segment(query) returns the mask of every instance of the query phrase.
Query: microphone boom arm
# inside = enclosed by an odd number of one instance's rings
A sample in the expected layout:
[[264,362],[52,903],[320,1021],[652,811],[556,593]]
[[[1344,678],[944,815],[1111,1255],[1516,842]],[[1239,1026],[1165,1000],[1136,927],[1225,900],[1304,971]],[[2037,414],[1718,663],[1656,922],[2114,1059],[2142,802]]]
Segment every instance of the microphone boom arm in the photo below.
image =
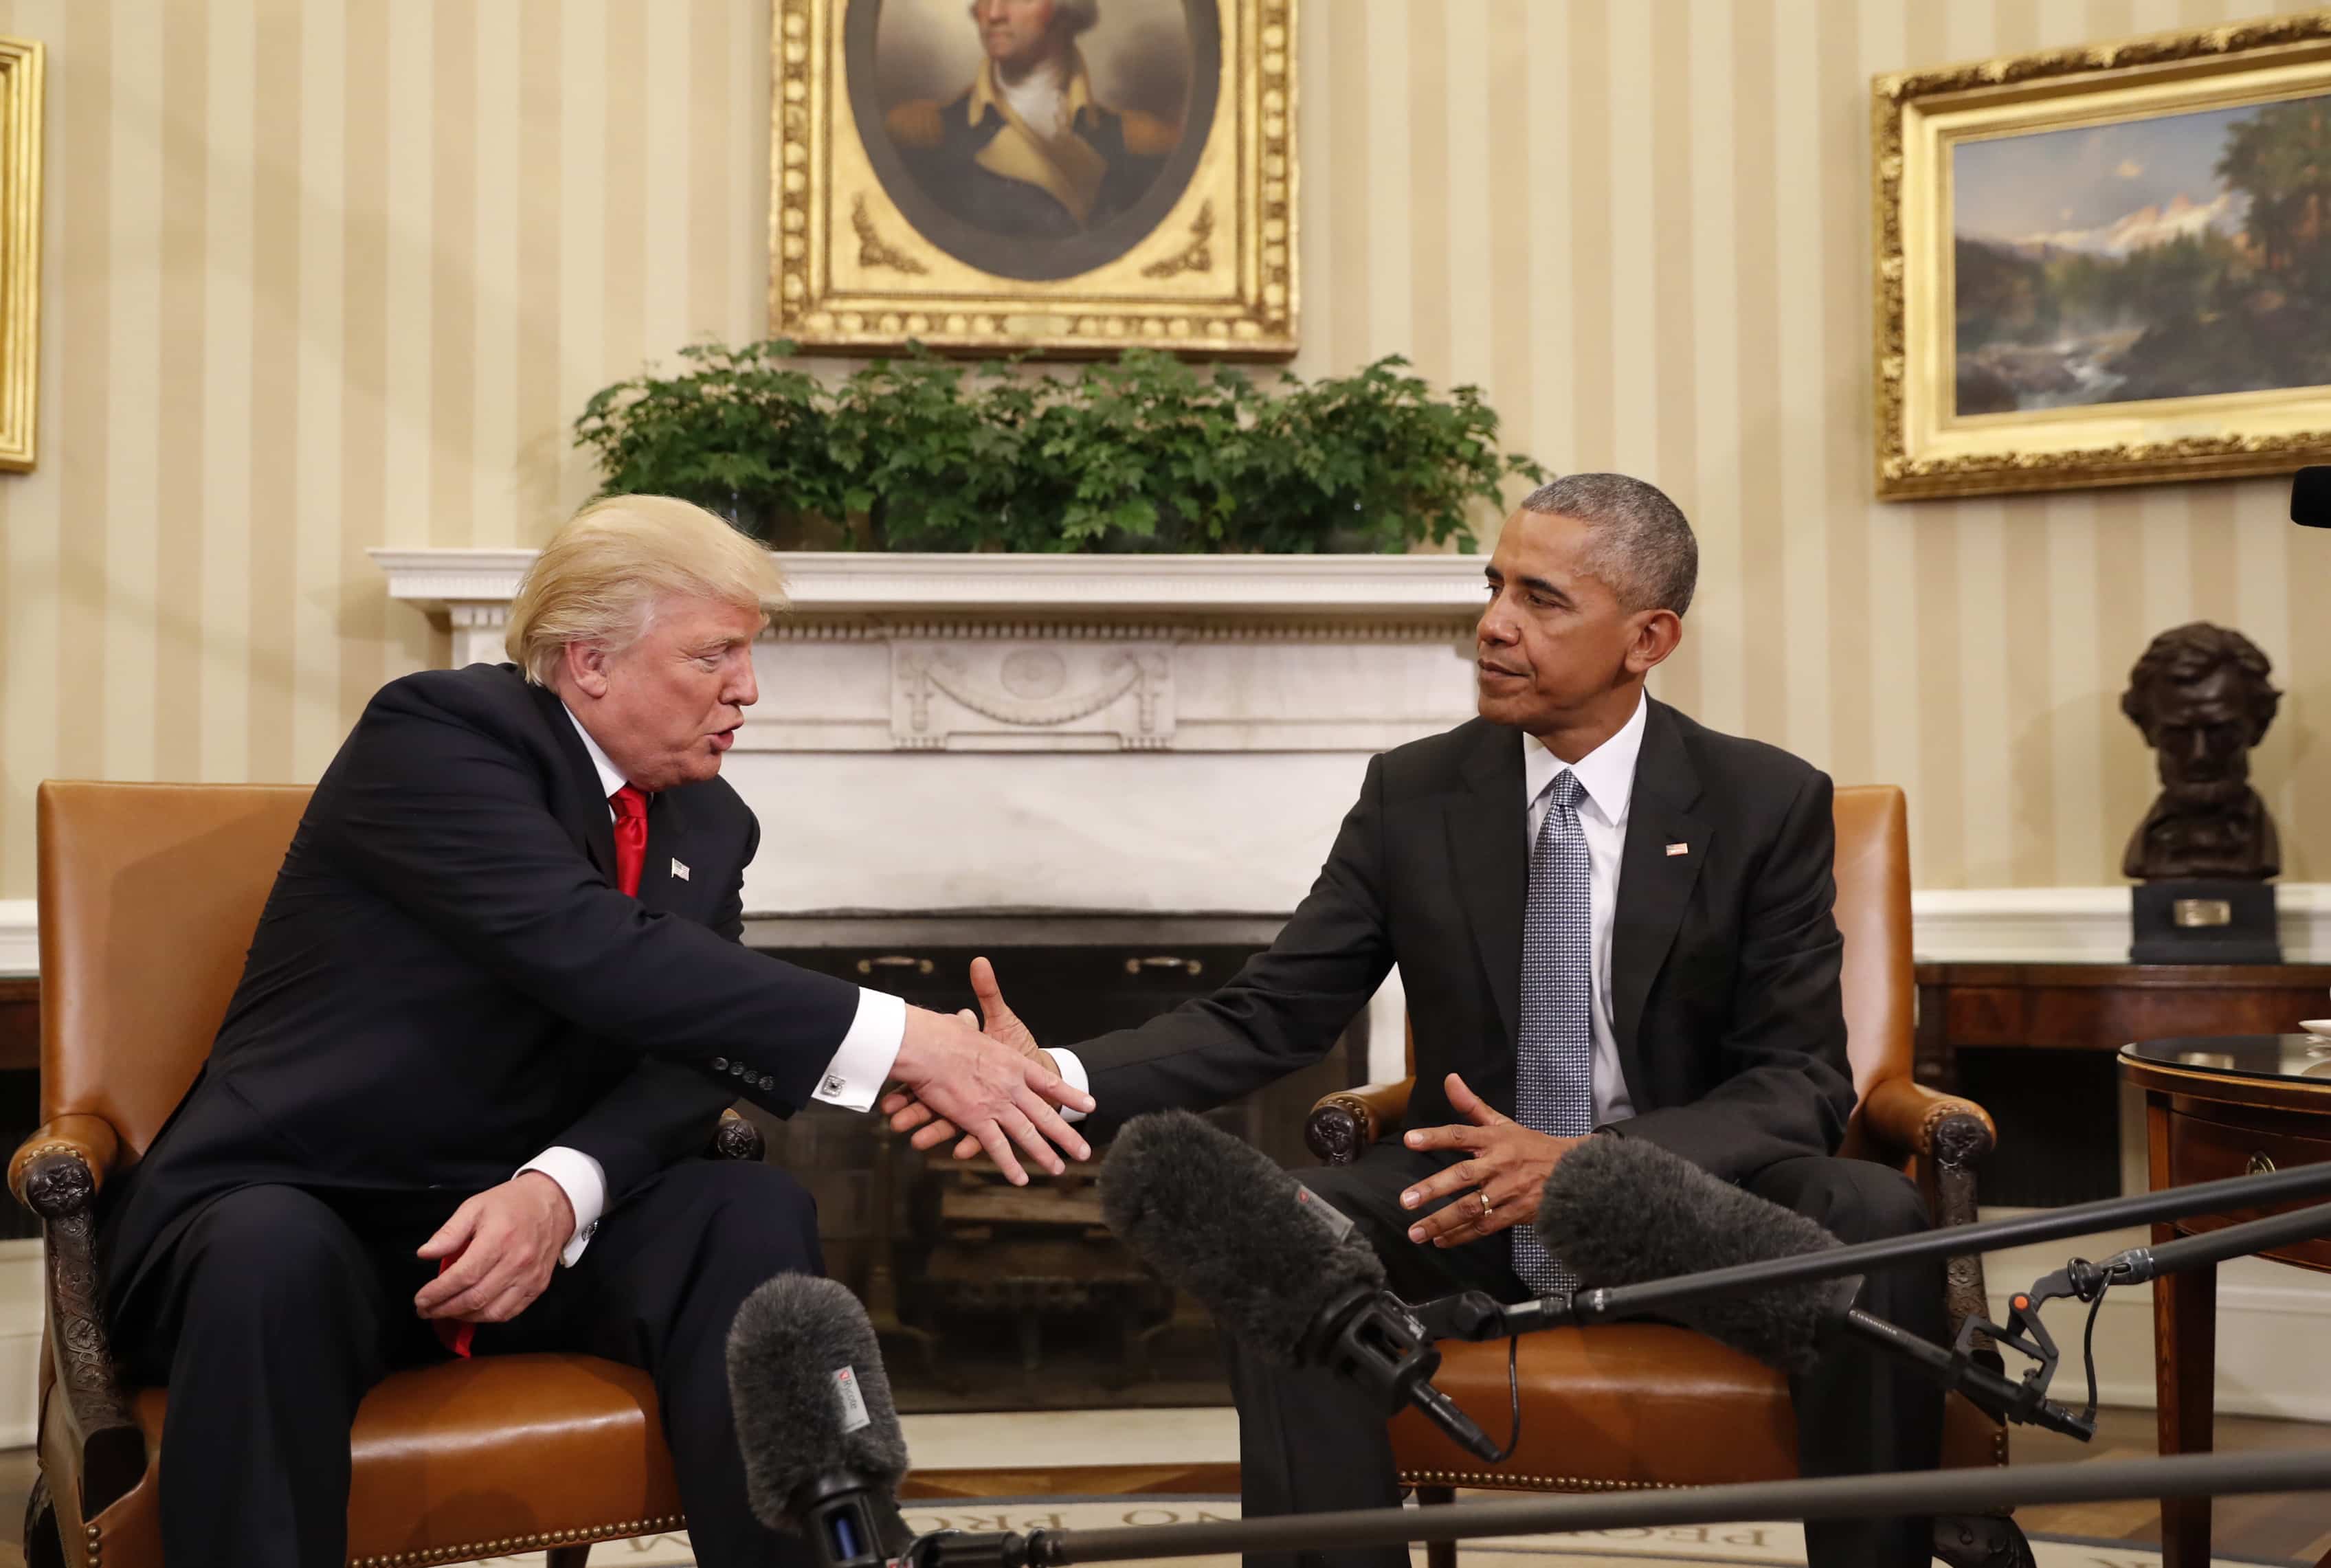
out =
[[[1681,1276],[1506,1304],[1479,1291],[1461,1292],[1410,1308],[1432,1338],[1482,1342],[1543,1329],[1655,1315],[1709,1296],[1854,1276],[1878,1267],[2081,1234],[2141,1221],[2157,1221],[2331,1193],[2330,1162],[1771,1259]],[[2038,1425],[2086,1440],[2094,1435],[2095,1401],[2079,1414],[2045,1397],[2060,1355],[2038,1313],[2047,1301],[2068,1297],[2092,1303],[2108,1288],[2331,1234],[2331,1203],[2319,1202],[2149,1247],[2132,1248],[2097,1264],[2079,1259],[2012,1297],[2006,1325],[1971,1316],[1947,1348],[1854,1307],[1843,1315],[1842,1326],[1910,1360],[1999,1419]],[[2033,1361],[2020,1381],[2010,1381],[1982,1345],[1987,1338]]]

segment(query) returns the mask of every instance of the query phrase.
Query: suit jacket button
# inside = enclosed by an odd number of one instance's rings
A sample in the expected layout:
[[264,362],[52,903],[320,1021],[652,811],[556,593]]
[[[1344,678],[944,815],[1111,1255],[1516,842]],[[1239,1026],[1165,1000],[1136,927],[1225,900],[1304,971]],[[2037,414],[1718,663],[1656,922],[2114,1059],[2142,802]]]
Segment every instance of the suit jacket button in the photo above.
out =
[[776,1086],[773,1075],[764,1075],[760,1080],[760,1088],[765,1090],[773,1090]]
[[715,1057],[711,1061],[711,1065],[714,1070],[718,1071],[727,1070],[729,1065],[727,1059]]

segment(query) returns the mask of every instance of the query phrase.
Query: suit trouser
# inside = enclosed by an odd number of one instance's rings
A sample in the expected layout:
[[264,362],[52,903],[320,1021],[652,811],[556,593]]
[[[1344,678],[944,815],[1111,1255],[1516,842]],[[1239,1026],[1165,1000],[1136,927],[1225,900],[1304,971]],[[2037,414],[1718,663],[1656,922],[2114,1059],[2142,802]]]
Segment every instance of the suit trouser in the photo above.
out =
[[[117,1339],[139,1380],[168,1384],[160,1499],[165,1561],[176,1568],[338,1568],[346,1562],[350,1427],[363,1395],[392,1369],[449,1357],[411,1300],[436,1267],[413,1256],[435,1223],[353,1195],[267,1184],[243,1188],[212,1202],[140,1278],[118,1316]],[[557,1269],[544,1295],[510,1323],[479,1327],[475,1354],[578,1350],[644,1369],[653,1376],[695,1551],[706,1568],[806,1563],[806,1546],[752,1519],[728,1400],[724,1344],[743,1297],[775,1273],[823,1271],[812,1199],[774,1166],[690,1159],[661,1172],[607,1214],[576,1267]]]
[[[1232,1343],[1231,1378],[1240,1414],[1243,1513],[1251,1516],[1391,1506],[1401,1491],[1382,1411],[1334,1373],[1290,1370],[1264,1361]],[[1830,1349],[1814,1370],[1790,1382],[1800,1435],[1800,1470],[1807,1477],[1933,1468],[1940,1460],[1941,1392],[1915,1369],[1857,1341]],[[1398,1207],[1398,1193],[1460,1155],[1432,1155],[1379,1144],[1353,1165],[1298,1172],[1303,1182],[1357,1222],[1386,1262],[1389,1288],[1412,1303],[1470,1288],[1511,1302],[1532,1295],[1510,1268],[1509,1237],[1502,1233],[1447,1250],[1409,1242],[1405,1231],[1417,1216]],[[1898,1174],[1865,1161],[1805,1156],[1777,1163],[1747,1183],[1749,1191],[1817,1221],[1848,1243],[1915,1232],[1927,1227],[1925,1211],[1914,1186]],[[1807,1526],[1810,1568],[1898,1568],[1931,1562],[1931,1521],[1908,1517],[1829,1522]],[[1867,1310],[1932,1340],[1946,1337],[1943,1265],[1937,1262],[1872,1273],[1860,1302]],[[1404,1549],[1384,1548],[1249,1555],[1247,1568],[1408,1568]],[[1495,1440],[1505,1431],[1502,1411],[1470,1411]]]

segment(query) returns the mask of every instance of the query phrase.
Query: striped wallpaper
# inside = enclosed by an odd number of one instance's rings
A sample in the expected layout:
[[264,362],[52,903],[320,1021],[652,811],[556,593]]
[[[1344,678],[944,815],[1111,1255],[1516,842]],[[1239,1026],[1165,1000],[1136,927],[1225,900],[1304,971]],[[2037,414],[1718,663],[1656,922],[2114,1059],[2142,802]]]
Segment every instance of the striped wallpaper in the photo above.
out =
[[[592,488],[565,430],[588,392],[699,334],[756,335],[765,286],[767,0],[0,0],[0,30],[50,47],[41,455],[35,473],[1,478],[0,898],[33,892],[32,790],[43,775],[311,780],[372,689],[442,652],[419,615],[386,602],[366,546],[532,544]],[[2288,875],[2331,880],[2331,808],[2298,789],[2302,770],[2331,767],[2331,620],[2306,606],[2331,585],[2331,540],[2296,535],[2272,481],[1883,508],[1870,501],[1867,81],[1873,72],[2260,14],[2271,0],[1305,0],[1302,48],[1304,373],[1337,371],[1400,350],[1436,378],[1482,383],[1518,444],[1558,468],[1623,468],[1663,483],[1700,527],[1703,589],[1661,692],[1710,722],[1789,746],[1849,781],[1901,781],[1912,793],[1917,881],[1927,887],[2107,883],[2151,789],[2147,755],[2114,705],[2128,665],[2154,631],[2200,615],[2241,626],[2274,658],[2289,697],[2255,765],[2283,826]]]

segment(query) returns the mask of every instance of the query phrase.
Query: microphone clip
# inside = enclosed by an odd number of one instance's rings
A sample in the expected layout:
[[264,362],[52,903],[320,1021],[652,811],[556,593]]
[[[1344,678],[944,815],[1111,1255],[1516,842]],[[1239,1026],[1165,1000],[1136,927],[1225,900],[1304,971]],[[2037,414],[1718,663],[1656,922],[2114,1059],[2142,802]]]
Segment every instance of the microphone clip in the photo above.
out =
[[[2096,1392],[2091,1361],[2088,1405],[2078,1416],[2045,1396],[2061,1359],[2060,1350],[2039,1314],[2048,1300],[2069,1297],[2094,1303],[2111,1282],[2109,1270],[2081,1259],[2010,1297],[2006,1325],[1972,1316],[1962,1325],[1953,1347],[1953,1360],[1965,1373],[1955,1384],[1980,1406],[2001,1420],[2041,1425],[2088,1440],[2095,1431]],[[1997,1350],[1983,1345],[1985,1339],[2023,1355],[2032,1363],[2012,1385],[2003,1376],[2003,1360]]]
[[1417,1387],[1429,1383],[1442,1359],[1424,1326],[1408,1307],[1386,1291],[1362,1285],[1329,1305],[1303,1350],[1303,1361],[1334,1367],[1360,1386],[1389,1416],[1409,1403]]

